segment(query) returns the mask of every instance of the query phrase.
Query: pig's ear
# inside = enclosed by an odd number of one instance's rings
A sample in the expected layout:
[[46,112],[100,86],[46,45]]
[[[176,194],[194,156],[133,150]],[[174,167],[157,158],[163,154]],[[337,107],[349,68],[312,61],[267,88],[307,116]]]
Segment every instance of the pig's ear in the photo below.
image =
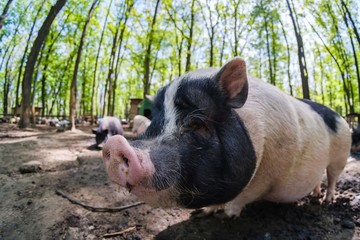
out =
[[98,129],[99,128],[93,128],[92,131],[93,134],[96,134]]
[[248,92],[248,83],[247,78],[246,63],[242,58],[236,57],[231,60],[222,67],[217,75],[217,80],[219,84],[221,90],[226,93],[228,100],[228,105],[234,108],[238,108],[242,107],[245,103],[247,98]]

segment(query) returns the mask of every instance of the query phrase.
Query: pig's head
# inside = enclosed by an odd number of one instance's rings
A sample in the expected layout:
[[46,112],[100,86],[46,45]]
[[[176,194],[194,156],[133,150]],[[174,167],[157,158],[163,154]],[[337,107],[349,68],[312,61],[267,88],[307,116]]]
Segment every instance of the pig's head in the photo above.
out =
[[205,69],[187,73],[158,91],[153,106],[153,116],[151,124],[145,133],[143,138],[129,143],[123,136],[113,136],[106,143],[103,149],[103,159],[109,176],[112,181],[121,185],[148,203],[165,207],[176,206],[195,208],[224,203],[231,200],[245,187],[252,177],[256,163],[255,153],[247,131],[241,119],[233,109],[242,107],[245,103],[248,93],[248,85],[245,61],[239,58],[234,58],[220,69]]
[[107,139],[109,133],[108,129],[100,130],[102,129],[98,128],[95,134],[95,136],[96,144],[99,145]]

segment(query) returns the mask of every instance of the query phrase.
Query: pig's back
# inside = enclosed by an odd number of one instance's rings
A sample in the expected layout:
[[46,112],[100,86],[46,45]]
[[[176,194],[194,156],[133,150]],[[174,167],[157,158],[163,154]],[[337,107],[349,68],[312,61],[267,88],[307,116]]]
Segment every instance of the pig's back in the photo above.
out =
[[[249,92],[248,99],[243,108],[237,110],[249,132],[257,157],[256,169],[252,179],[246,188],[255,188],[259,198],[280,202],[293,201],[306,195],[320,182],[324,171],[331,161],[339,161],[339,159],[346,159],[350,148],[350,133],[345,122],[341,117],[334,113],[334,123],[337,127],[336,131],[332,130],[325,121],[324,117],[314,110],[310,105],[292,97],[286,95],[277,88],[258,79],[249,77]],[[335,160],[331,157],[335,155],[339,156]]]

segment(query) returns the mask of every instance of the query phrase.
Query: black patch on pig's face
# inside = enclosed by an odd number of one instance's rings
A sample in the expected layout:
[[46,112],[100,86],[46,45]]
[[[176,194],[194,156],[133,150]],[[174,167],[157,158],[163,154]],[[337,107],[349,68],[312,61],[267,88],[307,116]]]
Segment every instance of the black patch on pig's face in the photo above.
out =
[[151,143],[147,144],[150,149],[150,157],[156,170],[152,180],[155,190],[162,190],[173,186],[179,194],[177,201],[180,205],[190,208],[197,208],[215,204],[220,204],[231,200],[238,195],[251,179],[256,165],[256,158],[254,149],[244,123],[226,101],[226,96],[219,88],[214,78],[214,70],[210,70],[209,75],[197,72],[185,75],[178,84],[177,89],[172,99],[176,118],[176,131],[172,132],[171,137],[161,138],[163,132],[166,127],[164,104],[167,88],[160,91],[155,101],[157,110],[153,111],[156,121],[152,122],[146,134]]
[[100,128],[98,128],[98,130],[96,134],[95,141],[96,139],[96,144],[99,145],[106,140],[106,139],[108,135],[108,131],[107,129],[105,130],[100,130]]
[[164,104],[165,92],[167,87],[166,86],[160,89],[159,89],[157,94],[153,102],[152,111],[152,119],[151,123],[147,129],[143,136],[145,138],[150,138],[158,136],[161,132],[164,126]]
[[337,127],[338,129],[337,123],[338,119],[340,116],[339,114],[328,108],[320,104],[310,100],[306,99],[297,99],[307,104],[316,112],[322,117],[326,125],[335,133],[337,132]]

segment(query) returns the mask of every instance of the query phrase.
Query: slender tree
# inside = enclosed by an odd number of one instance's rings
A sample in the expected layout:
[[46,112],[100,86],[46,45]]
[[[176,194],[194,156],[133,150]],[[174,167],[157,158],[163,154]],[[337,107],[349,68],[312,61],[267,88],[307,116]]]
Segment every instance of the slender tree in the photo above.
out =
[[[352,34],[352,30],[348,21],[350,20],[351,21],[352,19],[351,14],[347,12],[346,7],[343,7],[342,9],[339,7],[342,10],[343,16],[344,21],[348,31],[347,30],[350,39],[351,47],[354,60],[355,69],[356,71],[356,75],[358,86],[358,104],[360,108],[360,75],[359,64],[356,50],[355,45]],[[357,31],[355,28],[354,30],[355,36]],[[358,124],[360,124],[360,118],[358,118]],[[359,48],[360,46],[360,41],[359,43]]]
[[356,37],[357,41],[359,45],[360,48],[360,35],[358,31],[358,29],[355,24],[355,20],[354,22],[352,15],[347,6],[346,2],[343,0],[341,0],[341,3],[343,7],[345,12],[346,12],[349,19],[352,25],[352,28]]
[[283,35],[286,43],[287,55],[287,70],[288,84],[290,92],[290,95],[293,96],[293,88],[291,80],[290,66],[291,60],[290,48],[289,43],[284,26],[284,25],[280,18],[279,20],[281,25]]
[[[214,52],[215,42],[214,44],[216,33],[216,29],[219,24],[220,20],[220,17],[217,10],[216,12],[217,16],[211,8],[210,0],[206,0],[205,6],[204,6],[200,4],[202,10],[202,14],[206,29],[208,34],[209,40],[209,67],[213,67],[214,65]],[[219,7],[218,8],[219,3],[216,3],[215,8],[218,9]]]
[[101,35],[95,61],[94,72],[92,84],[91,104],[91,123],[93,124],[95,123],[94,114],[95,96],[96,95],[97,73],[98,66],[100,55],[101,50],[105,31],[108,20],[109,15],[113,0],[111,0],[109,4],[104,22],[101,33]]
[[156,0],[156,5],[154,11],[154,15],[153,15],[151,24],[150,29],[148,35],[148,39],[145,53],[144,64],[144,81],[143,79],[144,85],[144,89],[143,98],[145,98],[145,96],[149,94],[150,86],[150,69],[151,53],[153,44],[155,27],[158,12],[160,4],[160,0]]
[[81,56],[85,39],[89,23],[95,9],[99,1],[100,0],[94,0],[92,3],[87,15],[84,26],[81,36],[79,44],[79,48],[78,48],[76,57],[73,75],[70,90],[70,102],[69,107],[70,107],[69,111],[70,115],[71,130],[74,131],[75,129],[76,100],[76,96],[77,78],[79,65],[81,60]]
[[36,23],[42,9],[44,5],[45,1],[45,0],[41,3],[41,4],[35,16],[35,18],[31,27],[26,44],[25,49],[22,56],[18,73],[18,77],[16,86],[15,107],[18,107],[19,105],[19,90],[20,88],[22,75],[23,65],[25,62],[26,57],[28,50],[29,47],[31,43],[31,40]]
[[12,0],[8,0],[5,6],[1,15],[0,16],[0,30],[1,30],[3,26],[4,20],[6,16],[11,4],[14,1]]
[[312,24],[308,23],[319,38],[323,44],[323,45],[334,61],[340,73],[342,80],[343,89],[345,93],[344,98],[345,99],[346,113],[348,113],[348,106],[352,107],[352,104],[349,95],[350,97],[350,93],[345,76],[345,72],[339,60],[327,45],[321,36]]
[[294,30],[298,48],[298,58],[300,70],[302,85],[303,94],[303,98],[310,99],[310,95],[308,79],[308,73],[306,63],[305,52],[302,38],[299,25],[297,20],[296,13],[297,12],[293,12],[293,8],[290,4],[289,0],[286,0],[287,4]]
[[19,128],[24,128],[28,127],[30,122],[30,118],[31,106],[30,107],[31,99],[31,83],[32,77],[34,70],[35,65],[40,49],[45,39],[49,32],[52,23],[55,18],[65,4],[67,0],[58,0],[51,8],[48,15],[42,25],[34,42],[27,60],[27,64],[26,64],[24,76],[22,84],[22,105],[21,118],[19,124]]

